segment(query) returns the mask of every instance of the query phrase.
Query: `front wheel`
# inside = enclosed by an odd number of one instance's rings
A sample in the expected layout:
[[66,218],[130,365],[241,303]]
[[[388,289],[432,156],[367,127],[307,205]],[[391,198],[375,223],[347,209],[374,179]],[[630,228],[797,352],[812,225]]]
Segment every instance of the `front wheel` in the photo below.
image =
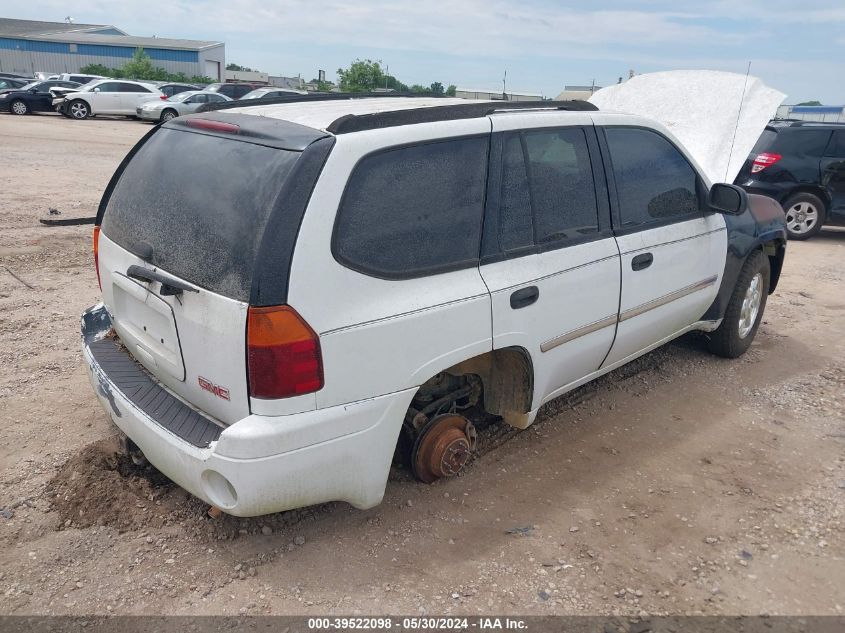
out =
[[712,353],[727,358],[736,358],[745,353],[752,343],[762,318],[767,300],[770,276],[770,267],[768,258],[762,251],[755,251],[744,264],[732,293],[721,325],[710,335],[709,348]]
[[18,115],[25,115],[29,113],[29,107],[24,101],[20,100],[14,100],[10,105],[10,110],[13,114]]
[[786,226],[789,239],[798,240],[805,240],[817,234],[820,230],[824,221],[825,207],[823,203],[817,196],[807,193],[799,193],[789,198],[783,206],[786,217]]
[[81,100],[75,100],[69,104],[68,109],[71,117],[78,120],[82,120],[88,118],[91,114],[90,109],[87,103]]
[[177,117],[178,113],[172,109],[166,109],[161,115],[160,119],[163,124]]

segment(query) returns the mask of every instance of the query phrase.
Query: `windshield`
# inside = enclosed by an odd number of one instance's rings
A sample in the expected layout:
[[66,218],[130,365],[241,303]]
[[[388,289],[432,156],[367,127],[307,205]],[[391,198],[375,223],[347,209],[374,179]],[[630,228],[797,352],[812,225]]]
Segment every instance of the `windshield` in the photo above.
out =
[[269,91],[263,90],[255,90],[243,96],[241,100],[258,99],[264,96]]
[[166,100],[170,102],[175,102],[179,103],[184,101],[195,94],[194,92],[184,92],[173,95]]
[[37,87],[38,86],[43,82],[40,81],[34,81],[36,82],[32,82],[25,85],[20,88],[22,90],[26,90]]

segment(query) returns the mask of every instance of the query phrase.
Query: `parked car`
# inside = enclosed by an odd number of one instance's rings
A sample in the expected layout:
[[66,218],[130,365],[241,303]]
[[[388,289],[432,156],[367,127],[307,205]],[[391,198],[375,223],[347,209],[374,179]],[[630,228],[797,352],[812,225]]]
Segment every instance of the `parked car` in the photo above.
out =
[[202,91],[190,91],[177,94],[164,101],[149,101],[138,106],[136,113],[139,118],[146,121],[165,122],[182,115],[194,112],[201,106],[210,103],[229,102],[233,100],[221,94]]
[[766,127],[734,182],[747,191],[772,197],[782,205],[787,218],[787,231],[790,239],[803,240],[816,235],[824,225],[845,226],[845,123],[785,122],[773,122]]
[[260,99],[265,99],[296,95],[305,95],[310,94],[306,91],[276,88],[272,87],[263,87],[251,91],[239,99],[243,100]]
[[54,105],[58,106],[58,111],[68,117],[81,120],[93,115],[123,115],[135,117],[138,106],[147,101],[166,98],[154,85],[139,82],[107,79],[90,82],[84,86],[77,92],[69,93],[55,100]]
[[43,80],[48,80],[52,77],[57,75],[56,73],[45,71],[37,71],[33,73],[34,79],[45,81]]
[[74,82],[64,81],[36,81],[25,85],[18,89],[0,90],[0,112],[10,112],[14,114],[21,115],[37,112],[49,112],[54,110],[52,102],[55,97],[51,90],[57,88],[79,89],[80,85]]
[[156,88],[169,98],[175,95],[189,91],[198,91],[202,89],[199,86],[181,83],[156,83]]
[[255,89],[263,86],[263,84],[230,82],[220,82],[207,85],[204,90],[210,92],[217,92],[225,95],[231,99],[236,100],[242,97]]
[[96,80],[109,79],[108,77],[87,74],[73,73],[61,73],[49,77],[50,80],[73,81],[83,85]]
[[18,89],[32,81],[31,79],[27,79],[8,77],[0,77],[0,90],[14,89]]
[[94,259],[103,301],[82,314],[83,357],[100,403],[127,437],[126,446],[193,494],[232,515],[256,515],[338,499],[364,509],[381,501],[395,448],[423,483],[456,474],[466,466],[476,438],[472,418],[496,416],[521,429],[531,424],[543,404],[691,330],[707,331],[712,352],[733,359],[748,350],[779,277],[786,243],[783,213],[775,202],[730,184],[713,184],[664,127],[643,117],[600,112],[584,101],[500,105],[440,99],[358,99],[234,108],[179,117],[158,127],[135,147],[109,183],[99,208],[94,231]]

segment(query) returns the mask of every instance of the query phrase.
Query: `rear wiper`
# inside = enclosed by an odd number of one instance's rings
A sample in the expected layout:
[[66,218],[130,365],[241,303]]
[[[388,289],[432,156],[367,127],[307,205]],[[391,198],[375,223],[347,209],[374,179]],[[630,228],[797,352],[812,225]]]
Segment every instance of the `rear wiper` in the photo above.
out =
[[131,278],[148,282],[157,281],[161,283],[160,295],[165,296],[170,296],[181,295],[184,291],[195,292],[199,292],[197,289],[179,280],[170,277],[159,272],[136,265],[131,265],[128,269],[126,274]]

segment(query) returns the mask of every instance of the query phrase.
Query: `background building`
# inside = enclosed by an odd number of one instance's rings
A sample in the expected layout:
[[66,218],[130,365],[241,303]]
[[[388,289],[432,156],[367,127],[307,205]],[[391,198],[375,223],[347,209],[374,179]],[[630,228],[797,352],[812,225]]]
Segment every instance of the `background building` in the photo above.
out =
[[559,101],[576,100],[588,100],[593,93],[601,89],[601,86],[566,85],[563,90],[555,99]]
[[777,111],[776,118],[781,119],[792,119],[822,122],[840,122],[845,123],[845,106],[813,106],[781,105]]
[[150,57],[154,65],[172,73],[183,73],[188,76],[206,76],[216,80],[222,80],[225,67],[225,45],[221,42],[130,36],[120,29],[111,25],[97,25],[19,20],[0,18],[0,71],[20,74],[77,72],[88,64],[101,64],[110,68],[121,68],[132,56],[137,48],[141,46]]
[[456,90],[455,96],[460,98],[469,99],[492,100],[523,101],[541,101],[544,97],[540,94],[520,93],[508,92],[504,94],[500,91],[460,89]]

